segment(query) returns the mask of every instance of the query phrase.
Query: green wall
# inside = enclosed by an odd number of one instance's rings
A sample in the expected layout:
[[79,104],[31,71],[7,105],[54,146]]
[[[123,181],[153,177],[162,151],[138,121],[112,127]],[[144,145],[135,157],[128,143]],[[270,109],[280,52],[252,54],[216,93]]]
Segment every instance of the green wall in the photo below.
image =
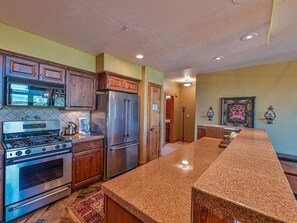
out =
[[[220,97],[256,96],[256,110],[255,127],[265,129],[268,133],[275,149],[278,152],[295,155],[297,155],[297,61],[286,62],[252,67],[197,75],[196,94],[196,107],[195,126],[202,123],[221,124],[220,105]],[[272,125],[267,124],[264,115],[270,105],[274,106],[277,117]],[[215,114],[213,121],[208,121],[206,115],[209,106],[213,106]],[[197,135],[197,129],[194,135]]]
[[[161,85],[163,86],[164,82],[164,74],[147,66],[142,68],[142,80],[139,85],[140,107],[140,142],[140,152],[139,156],[140,160],[141,163],[145,163],[147,160],[146,161],[147,135],[147,120],[148,122],[147,112],[148,106],[147,108],[148,102],[148,84],[149,82]],[[164,127],[165,123],[164,114],[164,98],[165,97],[161,96],[162,104],[162,112],[161,133],[161,144],[165,143],[164,142]],[[162,91],[162,96],[163,94],[163,89]]]
[[98,56],[97,57],[97,72],[99,73],[103,71],[107,71],[119,74],[136,79],[141,80],[142,78],[142,66],[132,63],[117,57],[110,55],[106,53],[104,53]]
[[55,62],[89,71],[94,72],[96,71],[96,58],[95,56],[61,44],[47,39],[27,32],[21,30],[7,25],[0,23],[0,49],[8,50],[11,51],[42,59],[50,61]]

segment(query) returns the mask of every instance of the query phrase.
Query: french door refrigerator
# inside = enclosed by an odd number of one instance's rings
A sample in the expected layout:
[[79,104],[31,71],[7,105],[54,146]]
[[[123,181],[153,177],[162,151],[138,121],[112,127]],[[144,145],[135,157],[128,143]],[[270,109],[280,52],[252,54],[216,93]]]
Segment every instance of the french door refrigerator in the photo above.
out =
[[110,178],[132,169],[138,166],[139,135],[139,96],[132,94],[113,91],[106,91],[104,92],[97,92],[97,110],[91,114],[92,126],[92,131],[98,133],[105,135],[104,152],[104,178]]

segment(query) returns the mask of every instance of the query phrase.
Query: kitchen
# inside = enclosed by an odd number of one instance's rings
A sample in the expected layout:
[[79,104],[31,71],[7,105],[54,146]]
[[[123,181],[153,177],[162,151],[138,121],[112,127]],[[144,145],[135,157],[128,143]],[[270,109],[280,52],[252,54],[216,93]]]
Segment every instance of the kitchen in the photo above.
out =
[[[162,213],[167,211],[161,207],[169,205],[167,198],[175,198],[161,182],[162,176],[169,188],[176,190],[170,182],[174,182],[186,191],[180,198],[185,207],[181,212],[186,222],[191,221],[191,200],[202,195],[198,193],[191,195],[191,189],[199,191],[208,189],[206,180],[219,161],[225,157],[225,161],[232,163],[228,151],[232,151],[232,146],[252,133],[245,131],[239,132],[239,138],[227,148],[226,153],[215,148],[225,136],[216,137],[207,132],[206,137],[218,139],[199,139],[201,124],[221,124],[219,98],[241,96],[257,96],[255,126],[266,130],[269,135],[268,139],[259,131],[254,137],[260,146],[261,141],[271,140],[273,147],[266,145],[267,149],[279,153],[296,155],[293,149],[296,143],[292,134],[294,129],[292,123],[287,123],[285,106],[289,112],[294,109],[288,101],[279,99],[287,88],[294,94],[290,83],[296,83],[292,73],[295,67],[293,48],[281,45],[274,51],[289,50],[287,57],[278,60],[272,59],[268,62],[240,61],[235,65],[228,61],[228,54],[208,62],[201,58],[200,70],[183,68],[193,66],[192,56],[200,51],[199,44],[192,41],[200,34],[193,29],[193,39],[167,49],[176,56],[165,56],[165,49],[159,46],[175,42],[172,23],[163,18],[164,24],[159,27],[157,19],[135,2],[126,8],[130,13],[134,6],[140,11],[135,13],[141,18],[140,14],[146,15],[156,30],[147,38],[144,34],[151,29],[143,19],[139,25],[136,20],[122,21],[129,15],[119,9],[114,22],[87,18],[87,12],[100,18],[112,8],[117,10],[117,3],[92,2],[87,8],[80,0],[71,5],[65,1],[50,3],[41,3],[33,0],[18,5],[13,1],[3,4],[0,19],[0,49],[1,91],[0,130],[3,148],[3,167],[1,171],[3,202],[3,216],[5,221],[21,220],[41,210],[43,206],[65,197],[65,202],[98,182],[98,190],[103,189],[107,208],[110,198],[142,222],[152,222],[175,221],[171,214],[179,210],[174,207],[165,219]],[[271,14],[273,3],[277,15],[282,7],[294,8],[292,1],[259,3],[251,0],[241,3],[226,1],[220,6],[233,8],[223,14],[218,14],[214,21],[225,21],[232,34],[233,26],[237,28],[238,38],[249,31],[258,31],[256,39],[234,42],[237,55],[243,54],[245,47],[262,50],[271,31]],[[176,169],[170,169],[166,162],[173,164],[183,157],[182,151],[201,151],[193,145],[210,149],[213,153],[201,161],[188,157],[198,168],[197,172],[187,175],[191,180],[178,174]],[[159,159],[165,140],[165,94],[174,99],[174,114],[171,123],[175,127],[169,132],[172,143],[182,148]],[[196,10],[188,4],[177,3],[164,5],[145,3],[152,13],[159,6],[165,14],[167,7],[174,11],[180,8],[188,28],[194,26],[196,19],[187,17],[186,10]],[[271,173],[268,168],[261,169],[278,176],[279,188],[283,188],[288,201],[294,211],[290,187],[274,155],[269,152],[275,172]],[[150,192],[159,190],[169,194],[160,207],[160,217],[150,213],[156,203],[141,203]],[[239,80],[226,70],[236,69],[238,76],[259,74],[263,70],[271,75],[258,81],[257,88],[253,88],[250,79]],[[290,222],[296,216],[278,215],[266,210],[264,206],[250,205],[256,212],[250,214],[259,218],[258,212],[264,211],[266,217]],[[270,104],[274,106],[277,115],[273,125],[267,125],[264,115]],[[244,222],[239,216],[240,207],[238,213],[216,209],[219,213]],[[96,22],[101,21],[100,26],[103,30],[113,23],[113,32],[95,32]],[[266,24],[256,29],[258,21],[246,18],[256,8],[255,16]],[[184,186],[163,172],[156,173],[163,168],[179,179],[183,179],[187,182]],[[202,8],[208,6],[215,11],[220,7],[213,2],[193,4]],[[159,42],[154,36],[154,32],[163,35],[162,29],[169,33]],[[43,20],[39,23],[26,14],[24,8]],[[279,72],[283,71],[282,85],[270,82],[279,77]],[[233,17],[243,14],[234,24],[228,21],[228,15]],[[177,33],[185,26],[175,20]],[[212,119],[207,116],[210,105],[214,110]],[[211,76],[225,84],[218,87]],[[276,30],[271,37],[271,45],[275,42]],[[205,55],[213,54],[213,50],[206,50]],[[152,50],[146,51],[146,44],[150,44]],[[270,89],[278,89],[269,97]],[[239,195],[233,202],[242,202]],[[198,205],[215,206],[206,202]],[[147,183],[151,188],[147,188],[140,181]],[[286,144],[280,140],[280,136],[286,139]],[[245,205],[249,205],[256,201],[252,199]],[[217,22],[207,21],[216,27]],[[122,195],[123,190],[132,196]],[[270,202],[287,202],[280,199]],[[191,53],[183,50],[191,47]],[[68,212],[68,207],[63,207],[63,211]],[[220,32],[220,38],[224,40],[224,35]],[[22,167],[32,163],[27,169]],[[64,22],[58,23],[55,17]],[[225,72],[223,78],[219,71]],[[201,179],[202,170],[206,171]],[[147,204],[146,210],[140,209]],[[187,88],[182,84],[191,84]],[[213,183],[213,189],[219,186]],[[172,156],[179,156],[176,161]],[[55,162],[48,161],[55,157]],[[206,166],[199,166],[202,161]],[[126,186],[131,181],[131,188]],[[257,64],[261,67],[251,68]],[[82,16],[81,9],[86,13]],[[221,41],[224,46],[229,44]],[[261,87],[267,92],[260,91]],[[210,141],[214,146],[209,146]]]

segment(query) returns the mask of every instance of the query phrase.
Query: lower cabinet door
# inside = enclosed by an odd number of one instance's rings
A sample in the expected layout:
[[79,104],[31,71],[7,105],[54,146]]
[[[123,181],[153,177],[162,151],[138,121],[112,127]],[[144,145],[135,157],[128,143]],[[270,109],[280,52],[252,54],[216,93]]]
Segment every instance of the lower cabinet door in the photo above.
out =
[[72,189],[75,189],[85,185],[89,184],[98,180],[101,178],[103,171],[102,154],[101,150],[93,150],[91,151],[79,153],[73,155],[72,174]]

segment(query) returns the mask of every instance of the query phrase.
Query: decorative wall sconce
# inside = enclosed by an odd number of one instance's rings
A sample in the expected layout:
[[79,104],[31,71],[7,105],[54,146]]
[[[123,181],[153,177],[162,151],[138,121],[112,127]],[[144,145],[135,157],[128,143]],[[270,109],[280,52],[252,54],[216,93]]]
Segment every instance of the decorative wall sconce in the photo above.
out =
[[273,124],[273,121],[276,117],[276,113],[274,112],[274,108],[271,106],[270,106],[266,109],[268,110],[265,114],[264,116],[267,121],[267,124]]
[[214,113],[213,108],[214,107],[210,106],[208,112],[207,111],[207,116],[209,121],[213,121],[212,120],[214,116]]

